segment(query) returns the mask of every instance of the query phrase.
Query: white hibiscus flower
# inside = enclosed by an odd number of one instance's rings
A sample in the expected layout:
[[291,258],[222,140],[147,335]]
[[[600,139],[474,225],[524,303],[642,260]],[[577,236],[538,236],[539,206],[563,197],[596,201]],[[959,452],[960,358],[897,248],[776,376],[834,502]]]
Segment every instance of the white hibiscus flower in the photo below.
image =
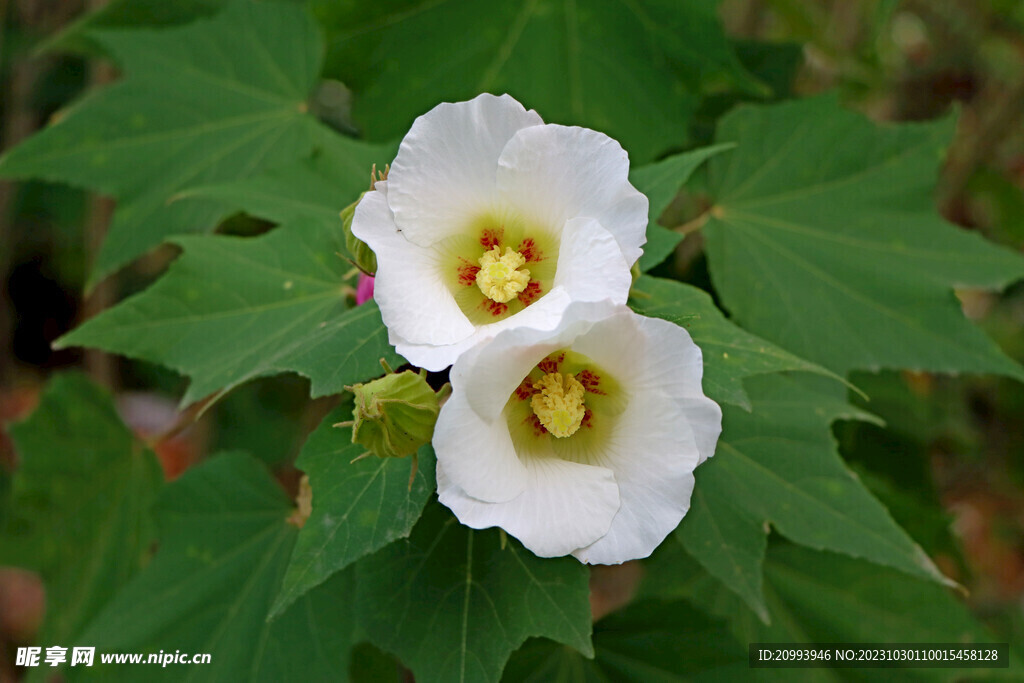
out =
[[570,304],[560,325],[548,330],[520,327],[506,330],[463,354],[451,369],[452,396],[441,409],[434,435],[439,498],[463,523],[473,528],[502,527],[540,557],[572,554],[585,563],[613,564],[648,556],[677,525],[688,510],[696,466],[712,455],[721,429],[721,408],[701,392],[702,355],[684,328],[662,320],[644,317],[610,302]]
[[440,371],[478,341],[514,326],[554,327],[570,300],[625,302],[631,282],[629,269],[641,254],[647,223],[648,200],[628,182],[628,156],[617,142],[594,130],[548,124],[508,95],[498,97],[484,94],[466,103],[442,104],[417,119],[402,142],[386,181],[380,181],[358,204],[351,227],[353,234],[373,248],[379,263],[373,290],[394,347],[414,365]]

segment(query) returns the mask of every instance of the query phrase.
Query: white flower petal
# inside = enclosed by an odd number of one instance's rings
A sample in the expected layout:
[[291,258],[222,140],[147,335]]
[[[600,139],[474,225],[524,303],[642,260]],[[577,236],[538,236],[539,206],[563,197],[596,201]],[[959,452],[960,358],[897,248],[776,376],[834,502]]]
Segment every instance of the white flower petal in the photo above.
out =
[[[696,345],[685,328],[662,319],[637,316],[636,324],[647,338],[651,340],[651,347],[657,351],[657,357],[648,356],[643,367],[639,371],[639,381],[652,384],[662,389],[668,394],[675,397],[703,397],[702,384],[703,366],[701,349]],[[667,367],[672,372],[664,372]]]
[[632,280],[630,269],[615,238],[596,219],[581,217],[568,220],[563,230],[554,286],[564,286],[574,301],[594,301],[609,300],[617,304],[626,304]]
[[498,192],[509,205],[529,209],[535,221],[552,226],[563,226],[567,220],[577,217],[593,217],[614,236],[620,247],[627,265],[631,266],[641,256],[648,222],[648,199],[628,182],[629,156],[616,141],[601,133],[583,128],[546,124],[517,131],[501,154],[497,174]]
[[615,305],[609,301],[593,302],[574,302],[570,307],[567,300],[564,313],[554,320],[532,321],[521,326],[505,330],[489,343],[481,346],[476,355],[455,365],[453,372],[465,377],[463,384],[469,404],[485,420],[495,419],[502,411],[509,397],[532,368],[548,354],[566,346],[592,326],[595,321],[615,310]]
[[[390,334],[400,338],[415,338],[435,344],[450,344],[467,338],[475,329],[460,309],[443,281],[437,252],[409,242],[395,225],[388,203],[390,183],[378,182],[376,191],[366,193],[357,206],[352,225],[353,234],[368,244],[377,257],[378,269],[375,275],[374,296]],[[410,362],[417,362],[407,355]]]
[[447,473],[447,460],[444,466],[438,461],[437,473],[439,500],[453,511],[463,524],[478,529],[499,526],[522,542],[525,547],[540,557],[564,556],[582,545],[588,545],[605,535],[620,506],[618,487],[611,472],[606,468],[584,465],[554,458],[528,458],[526,462],[528,476],[527,485],[522,494],[508,502],[493,504],[476,500],[454,485]]
[[648,339],[651,352],[644,355],[642,368],[638,369],[637,380],[641,385],[658,389],[674,399],[691,424],[703,462],[714,453],[721,430],[722,413],[718,404],[705,396],[702,390],[703,363],[701,351],[684,328],[664,320],[637,316],[637,324]]
[[[409,361],[432,370],[441,370],[473,345],[506,329],[524,325],[546,329],[555,325],[569,301],[610,300],[624,304],[630,283],[629,267],[640,255],[647,224],[647,200],[628,183],[628,158],[619,145],[605,135],[584,129],[548,125],[509,96],[482,95],[468,102],[440,105],[418,119],[402,143],[387,181],[375,184],[379,193],[369,193],[357,208],[351,231],[375,250],[379,266],[375,294],[392,342]],[[480,319],[469,292],[454,288],[455,270],[480,258],[473,245],[485,246],[505,232],[506,221],[510,221],[508,238],[516,242],[526,225],[557,250],[557,261],[538,267],[542,296],[524,309],[494,324]]]
[[586,564],[619,564],[634,559],[641,559],[649,556],[679,524],[689,508],[689,503],[695,483],[695,476],[691,473],[679,478],[670,480],[644,480],[638,484],[631,482],[619,483],[619,491],[622,502],[619,511],[607,533],[591,545],[572,551],[573,556]]
[[590,358],[620,381],[625,382],[632,386],[640,372],[646,368],[648,357],[657,350],[650,348],[649,338],[636,323],[639,316],[624,306],[613,307],[609,315],[596,321],[589,332],[576,338],[573,343],[574,350]]
[[389,201],[397,224],[409,240],[428,247],[445,236],[459,232],[473,219],[494,207],[497,162],[505,146],[517,131],[544,123],[538,115],[507,95],[497,96],[483,94],[467,102],[441,104],[417,119],[402,142],[389,175],[391,190]]
[[627,410],[618,423],[620,427],[597,456],[596,462],[611,469],[614,473],[621,501],[620,508],[607,533],[593,544],[574,550],[573,555],[584,562],[594,564],[614,564],[648,556],[680,522],[688,510],[694,482],[693,472],[699,457],[697,447],[687,421],[673,402],[657,392],[647,392],[633,397]]
[[[668,321],[637,315],[625,309],[620,309],[615,315],[597,323],[591,333],[576,340],[574,346],[579,352],[589,356],[616,376],[632,378],[632,385],[642,391],[659,391],[676,403],[693,431],[702,462],[713,454],[721,431],[721,410],[719,405],[704,395],[701,386],[703,368],[701,352],[685,329]],[[623,349],[630,349],[632,353],[622,353]]]
[[[511,328],[465,353],[452,369],[453,397],[460,415],[459,434],[485,431],[485,424],[503,439],[509,436],[507,418],[502,410],[510,395],[535,364],[554,349],[567,348],[591,359],[625,395],[625,411],[618,415],[603,414],[596,403],[592,420],[610,419],[606,426],[577,441],[511,442],[512,456],[502,451],[502,458],[518,459],[526,471],[521,494],[500,502],[488,502],[473,487],[502,473],[494,463],[481,437],[435,439],[440,496],[464,523],[475,527],[502,526],[538,554],[553,555],[570,551],[583,562],[611,564],[648,556],[678,524],[687,511],[694,483],[693,469],[712,452],[720,430],[721,410],[700,392],[699,351],[685,330],[669,323],[652,323],[623,306],[607,302],[572,302],[560,324],[550,329]],[[567,540],[592,534],[589,518],[608,508],[610,497],[605,488],[610,481],[618,493],[618,508],[604,534],[569,549]],[[482,461],[484,473],[472,471],[471,465]],[[440,413],[447,426],[447,404]],[[593,469],[610,472],[597,477]]]
[[720,406],[713,400],[703,397],[677,398],[676,402],[691,427],[699,453],[699,459],[698,466],[714,454],[721,433],[722,413]]
[[453,393],[440,411],[433,436],[433,446],[440,462],[443,453],[446,472],[454,484],[478,500],[495,503],[511,500],[521,494],[527,486],[528,472],[516,454],[506,422],[500,418],[491,422],[483,421],[466,403],[465,395],[453,380]]
[[505,330],[513,329],[522,326],[545,330],[551,330],[557,326],[571,300],[564,288],[555,287],[547,294],[517,314],[498,322],[473,328],[471,335],[454,343],[445,345],[413,344],[394,331],[389,330],[389,341],[395,346],[398,353],[415,365],[433,371],[439,371],[453,364],[463,354],[478,344]]

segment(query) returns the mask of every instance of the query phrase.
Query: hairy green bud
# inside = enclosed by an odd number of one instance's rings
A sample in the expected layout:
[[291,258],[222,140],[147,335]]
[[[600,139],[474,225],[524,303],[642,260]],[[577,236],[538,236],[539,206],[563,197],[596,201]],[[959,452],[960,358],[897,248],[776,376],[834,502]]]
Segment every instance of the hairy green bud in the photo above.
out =
[[354,264],[363,272],[371,276],[375,274],[377,267],[376,256],[367,244],[353,235],[351,227],[356,207],[366,192],[360,195],[358,200],[341,211],[341,217],[345,239],[346,248]]
[[435,393],[425,379],[426,372],[416,373],[410,370],[399,373],[391,373],[367,383],[354,385],[350,388],[355,396],[352,441],[366,447],[369,452],[380,457],[406,457],[415,454],[421,446],[430,442],[439,410],[440,400],[445,394],[445,390]]
[[386,165],[383,171],[378,171],[375,163],[370,172],[370,186],[368,191],[361,194],[358,200],[341,211],[341,216],[347,251],[351,257],[354,264],[365,274],[372,276],[377,272],[377,258],[371,248],[352,234],[351,227],[356,208],[359,203],[368,192],[374,192],[376,183],[387,180],[390,167]]

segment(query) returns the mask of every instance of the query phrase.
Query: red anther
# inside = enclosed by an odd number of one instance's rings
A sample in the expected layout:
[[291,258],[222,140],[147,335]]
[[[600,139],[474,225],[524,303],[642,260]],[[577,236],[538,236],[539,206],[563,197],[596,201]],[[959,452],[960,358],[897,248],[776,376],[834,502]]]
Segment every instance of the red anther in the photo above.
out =
[[531,280],[526,287],[518,296],[519,301],[525,306],[528,306],[541,296],[541,284],[535,280]]
[[470,286],[475,284],[477,275],[480,269],[479,265],[474,265],[467,262],[459,266],[458,271],[459,284],[466,286]]
[[527,238],[522,241],[517,250],[526,260],[526,262],[537,262],[543,259],[543,254],[537,246],[533,238]]
[[489,250],[500,244],[503,236],[503,228],[488,228],[483,231],[480,239],[480,243],[485,249]]

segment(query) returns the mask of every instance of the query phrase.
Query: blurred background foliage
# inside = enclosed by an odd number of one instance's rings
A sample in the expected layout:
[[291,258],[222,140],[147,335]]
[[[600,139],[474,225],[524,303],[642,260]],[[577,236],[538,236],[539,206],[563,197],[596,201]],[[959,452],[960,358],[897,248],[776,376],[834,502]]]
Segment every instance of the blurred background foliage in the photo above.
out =
[[[723,0],[717,9],[741,62],[761,83],[725,86],[692,74],[700,99],[676,102],[681,109],[692,108],[691,141],[709,143],[716,118],[739,101],[791,97],[838,89],[845,103],[879,121],[926,120],[955,108],[960,112],[957,135],[943,170],[936,202],[947,219],[1012,248],[1024,249],[1024,4],[1018,0]],[[82,287],[111,215],[112,201],[67,186],[35,181],[0,184],[0,425],[30,412],[49,374],[76,366],[115,392],[122,417],[139,435],[153,442],[168,480],[220,448],[245,449],[269,463],[288,487],[298,478],[292,464],[305,438],[331,407],[330,399],[310,401],[307,382],[292,375],[262,379],[236,389],[194,424],[177,411],[185,380],[164,369],[94,351],[51,350],[49,343],[84,319],[153,281],[176,252],[167,246],[151,252],[84,296]],[[949,575],[969,589],[968,607],[1002,639],[1024,643],[1024,386],[1010,379],[887,372],[856,374],[851,380],[872,398],[861,405],[885,420],[886,428],[864,423],[838,423],[834,430],[845,458],[897,519]],[[114,68],[79,29],[91,25],[173,24],[214,12],[222,3],[210,0],[110,2],[91,0],[0,0],[0,146],[7,150],[39,129],[77,97],[116,78]],[[391,121],[362,122],[344,84],[359,85],[360,73],[347,73],[345,54],[329,50],[325,81],[312,103],[317,116],[337,129],[386,140],[401,134],[413,114],[446,97],[433,91],[405,98]],[[959,292],[963,308],[1010,356],[1024,363],[1024,282],[1000,294]],[[38,622],[39,590],[31,576],[0,569],[0,680],[12,680],[9,645],[30,640]],[[694,232],[656,272],[710,288],[699,232]],[[626,572],[594,572],[594,609],[600,614],[622,603],[623,586],[636,581]],[[361,4],[315,0],[313,11],[328,31],[348,25]],[[680,197],[669,210],[670,222],[683,224],[700,210],[700,196]],[[18,464],[10,442],[0,428],[0,486]],[[269,225],[241,216],[228,220],[226,231],[254,235]],[[366,667],[394,671],[365,645],[355,655]]]

